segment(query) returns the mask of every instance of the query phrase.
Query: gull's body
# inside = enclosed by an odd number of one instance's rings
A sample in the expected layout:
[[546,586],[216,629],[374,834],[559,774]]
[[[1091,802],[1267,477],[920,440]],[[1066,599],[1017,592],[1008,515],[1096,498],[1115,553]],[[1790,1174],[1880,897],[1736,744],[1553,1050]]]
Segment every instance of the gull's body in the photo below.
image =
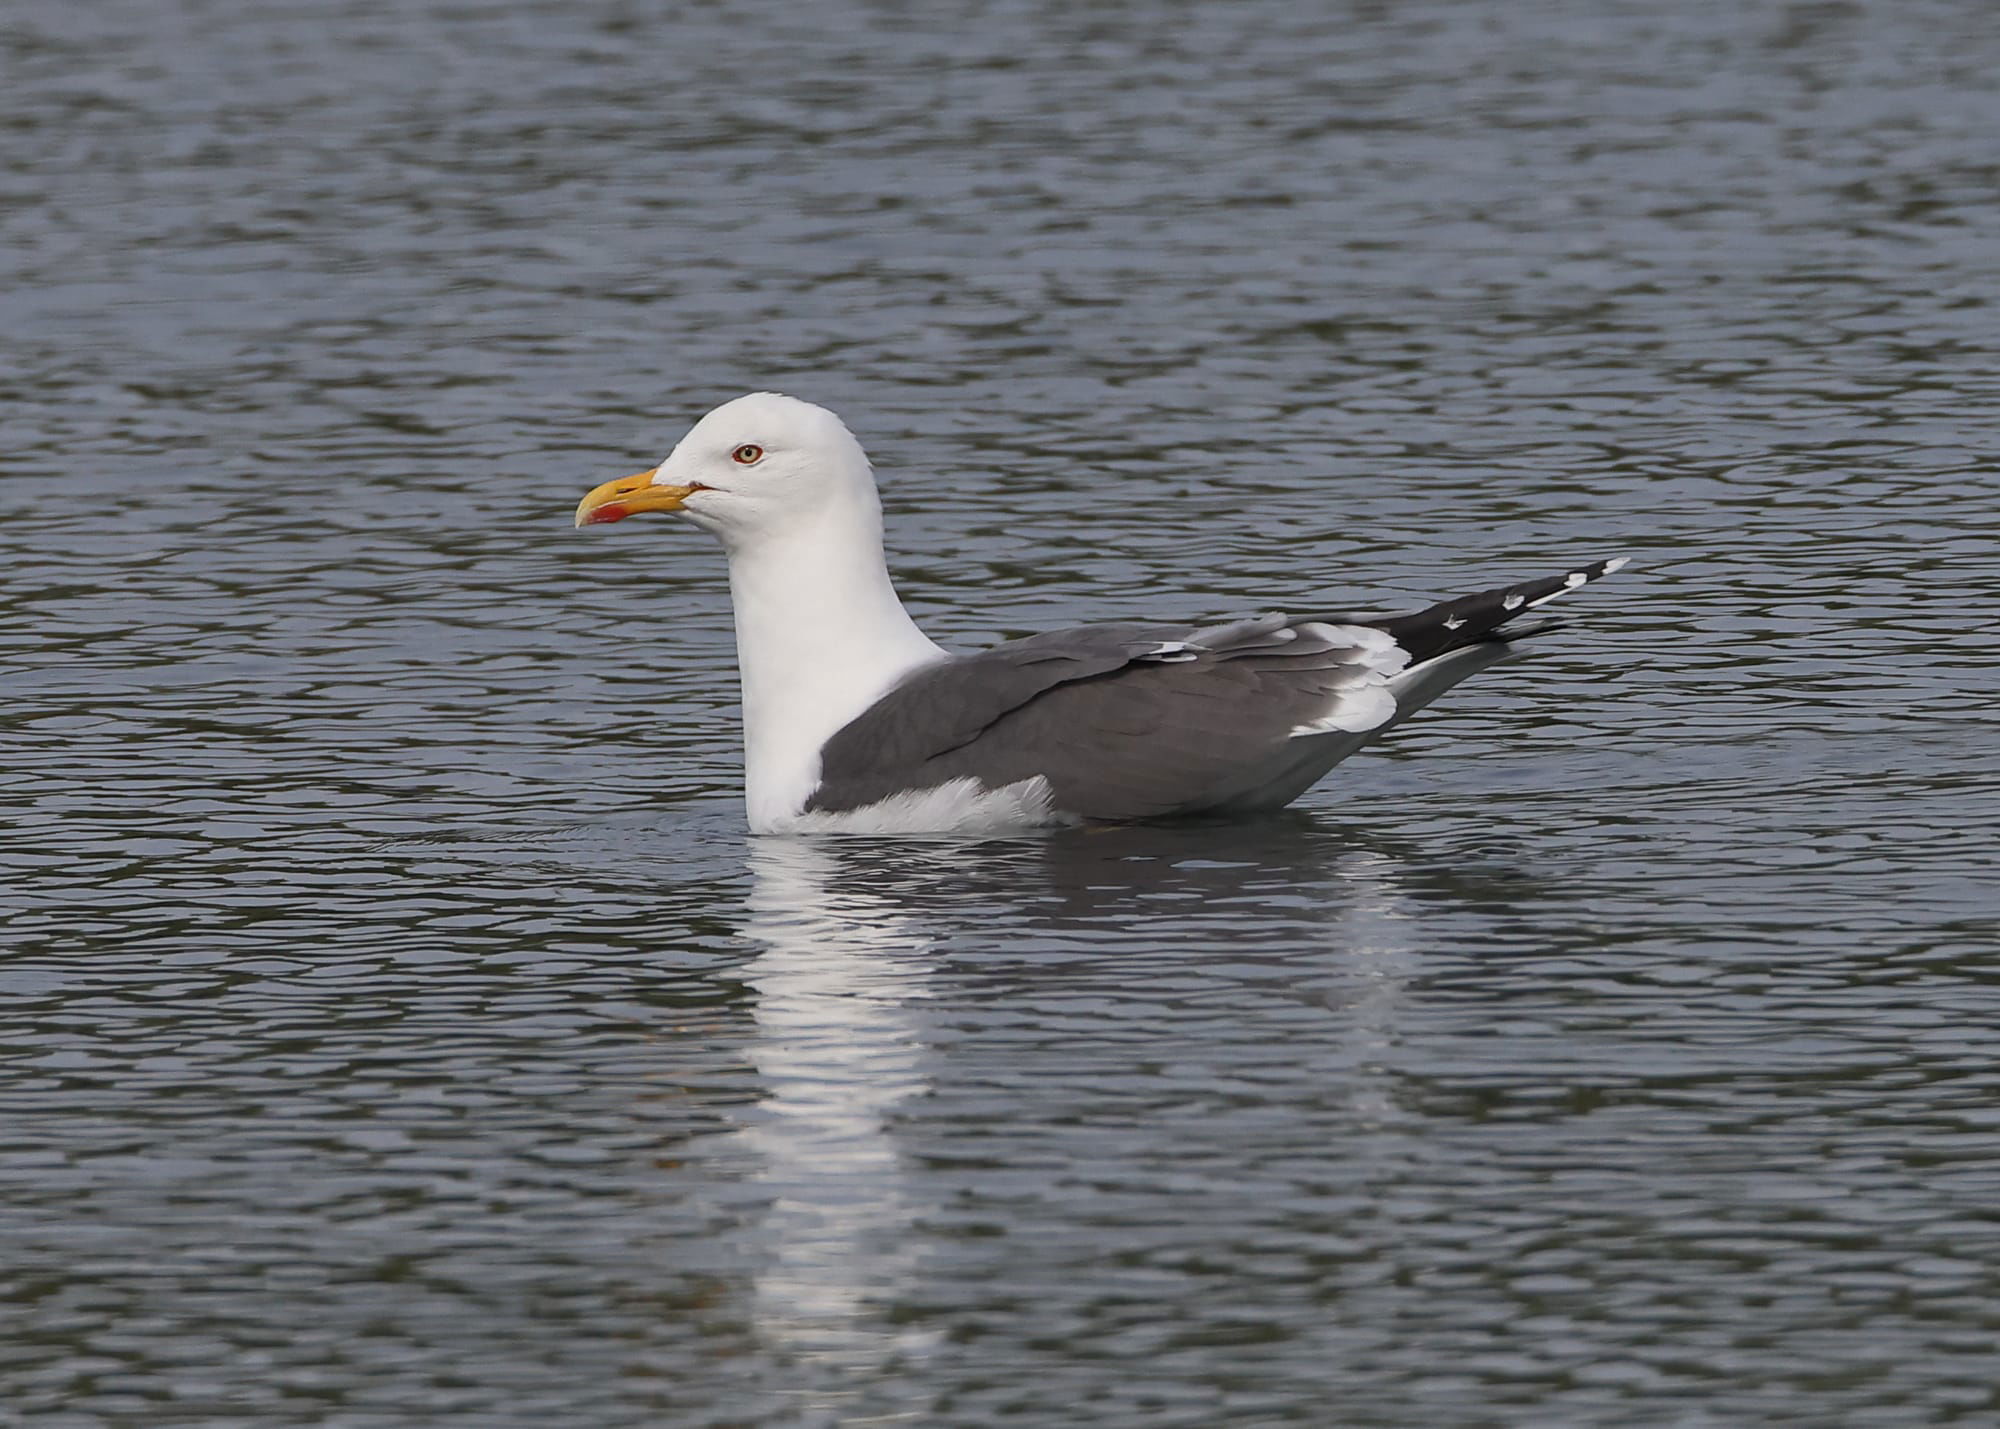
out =
[[1502,629],[1522,613],[1623,563],[1598,561],[1556,577],[1452,600],[1406,616],[1267,616],[1211,626],[1108,624],[1051,632],[970,655],[949,655],[921,633],[898,600],[884,561],[879,500],[866,454],[831,411],[764,392],[732,401],[705,416],[654,470],[595,488],[578,507],[577,525],[615,521],[644,510],[676,511],[719,537],[729,558],[745,721],[746,805],[752,831],[965,832],[1043,823],[1257,812],[1289,803],[1342,759],[1470,674],[1507,655],[1508,641],[1543,627]]

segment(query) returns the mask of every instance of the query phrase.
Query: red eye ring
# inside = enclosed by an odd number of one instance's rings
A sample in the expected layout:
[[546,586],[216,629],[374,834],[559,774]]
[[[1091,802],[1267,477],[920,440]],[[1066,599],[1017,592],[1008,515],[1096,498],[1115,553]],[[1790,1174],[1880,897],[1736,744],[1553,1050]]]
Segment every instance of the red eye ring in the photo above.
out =
[[746,443],[736,447],[731,454],[732,460],[741,465],[754,465],[763,459],[765,452],[761,446],[751,443]]

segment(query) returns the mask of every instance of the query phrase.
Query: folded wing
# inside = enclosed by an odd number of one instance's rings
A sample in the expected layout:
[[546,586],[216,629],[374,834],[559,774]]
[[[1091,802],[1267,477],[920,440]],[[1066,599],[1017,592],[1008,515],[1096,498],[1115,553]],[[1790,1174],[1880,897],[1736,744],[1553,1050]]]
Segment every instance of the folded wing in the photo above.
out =
[[1043,778],[1055,810],[1086,819],[1125,820],[1282,804],[1378,731],[1505,651],[1490,648],[1544,628],[1506,628],[1517,616],[1622,564],[1604,561],[1561,576],[1480,593],[1400,616],[1345,615],[1295,619],[1278,613],[1209,627],[1105,623],[1042,634],[921,668],[827,741],[809,811],[843,812],[969,777],[987,790]]

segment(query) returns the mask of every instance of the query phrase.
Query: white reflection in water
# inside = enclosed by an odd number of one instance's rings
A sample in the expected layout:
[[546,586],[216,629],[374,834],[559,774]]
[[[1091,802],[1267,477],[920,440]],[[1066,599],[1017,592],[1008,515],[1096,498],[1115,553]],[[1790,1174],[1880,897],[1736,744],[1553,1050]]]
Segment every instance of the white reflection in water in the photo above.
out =
[[753,839],[747,935],[762,948],[746,970],[758,1032],[749,1054],[767,1094],[736,1136],[753,1157],[752,1186],[770,1199],[760,1232],[764,1260],[754,1277],[753,1310],[762,1334],[798,1355],[859,1369],[921,1350],[922,1336],[889,1332],[879,1310],[910,1282],[915,1266],[913,1229],[920,1207],[888,1125],[901,1104],[927,1090],[924,1046],[913,1004],[925,997],[931,940],[892,900],[853,886],[853,868],[842,881],[837,853],[803,838]]
[[[900,1110],[930,1092],[936,1068],[923,1014],[940,956],[932,903],[907,896],[908,868],[876,861],[881,855],[798,837],[751,840],[747,935],[758,949],[743,975],[755,994],[748,1056],[765,1094],[730,1138],[748,1163],[747,1184],[763,1210],[757,1229],[750,1307],[762,1338],[792,1356],[840,1372],[878,1371],[923,1358],[932,1336],[894,1325],[888,1311],[920,1290],[922,1223],[933,1218],[935,1192],[902,1155],[895,1126]],[[1308,897],[1275,904],[1271,916],[1317,931],[1304,946],[1288,993],[1333,1010],[1342,1030],[1330,1050],[1358,1128],[1391,1131],[1404,1120],[1395,1096],[1410,986],[1421,962],[1420,923],[1395,860],[1375,851],[1282,841],[1237,866],[1184,858],[1186,838],[1155,844],[1126,836],[1148,858],[1089,860],[1074,870],[1054,860],[1068,931],[1050,945],[1074,959],[1078,930],[1094,930],[1104,947],[1075,966],[1106,971],[1131,952],[1130,917],[1154,893],[1225,895],[1282,874]],[[1034,867],[987,868],[992,851],[968,852],[963,863],[927,848],[923,880],[980,887],[988,874],[1015,893],[1034,882]],[[1224,981],[1232,977],[1224,958],[1210,971]]]
[[1399,1119],[1394,1094],[1400,1017],[1420,958],[1415,944],[1420,925],[1405,895],[1396,887],[1396,862],[1375,851],[1357,850],[1342,857],[1335,868],[1342,881],[1342,906],[1331,933],[1340,980],[1331,993],[1352,1019],[1348,1050],[1353,1074],[1352,1107],[1364,1127],[1376,1128]]

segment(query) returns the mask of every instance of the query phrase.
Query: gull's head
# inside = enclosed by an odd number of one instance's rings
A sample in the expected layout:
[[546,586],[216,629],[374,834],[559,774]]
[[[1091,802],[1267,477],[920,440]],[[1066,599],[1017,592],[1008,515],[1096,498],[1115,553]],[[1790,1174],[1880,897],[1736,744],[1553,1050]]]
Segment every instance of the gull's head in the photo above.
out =
[[720,405],[698,421],[655,469],[599,485],[583,498],[576,510],[576,526],[612,522],[646,511],[675,511],[717,534],[729,545],[802,524],[812,524],[835,510],[878,511],[872,475],[863,449],[836,415],[824,408],[777,393],[753,393]]

